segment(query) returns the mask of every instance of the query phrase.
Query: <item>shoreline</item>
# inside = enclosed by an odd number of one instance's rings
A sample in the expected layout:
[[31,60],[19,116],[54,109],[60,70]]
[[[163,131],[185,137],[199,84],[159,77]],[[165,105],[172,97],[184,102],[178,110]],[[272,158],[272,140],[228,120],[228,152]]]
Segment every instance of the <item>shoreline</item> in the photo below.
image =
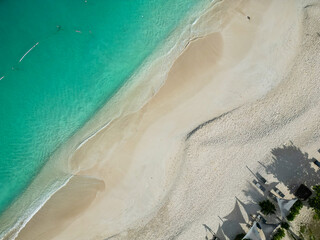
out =
[[[195,24],[190,21],[197,16],[201,18],[196,10],[182,22],[164,44],[157,48],[153,54],[147,58],[145,62],[101,109],[77,132],[73,135],[63,147],[61,147],[53,154],[40,172],[25,191],[4,213],[0,218],[0,222],[6,222],[11,213],[15,216],[14,209],[19,207],[19,205],[23,205],[23,200],[30,197],[33,189],[41,184],[38,183],[47,178],[47,172],[54,168],[56,172],[54,177],[50,180],[46,186],[42,186],[43,189],[50,186],[50,190],[43,194],[41,199],[35,200],[41,202],[40,205],[32,203],[37,206],[33,213],[20,219],[9,229],[3,229],[0,238],[9,239],[15,239],[21,230],[29,221],[55,194],[65,187],[78,171],[69,161],[75,153],[92,138],[108,127],[110,123],[119,118],[137,111],[148,101],[140,103],[141,106],[136,109],[129,109],[133,107],[127,102],[126,92],[131,92],[131,95],[135,93],[140,84],[139,79],[146,79],[145,74],[150,74],[146,68],[152,68],[159,59],[169,57],[172,62],[172,57],[166,56],[165,52],[170,48],[178,53],[181,49],[182,45],[170,47],[175,38],[182,38],[190,26]],[[114,107],[119,102],[123,105],[121,110]],[[106,124],[105,116],[112,117]],[[210,5],[211,7],[217,3],[211,1]],[[64,160],[64,156],[68,156],[69,160]],[[77,145],[78,139],[83,139]],[[184,41],[189,42],[186,36]],[[183,23],[188,23],[186,28]],[[199,12],[201,4],[197,8]],[[146,96],[150,99],[153,96]],[[84,135],[89,135],[83,138]],[[64,175],[61,179],[61,174]],[[191,33],[190,36],[195,33]],[[67,173],[64,171],[67,169]]]
[[[244,60],[251,61],[248,56],[254,57],[258,56],[259,64],[263,67],[264,63],[257,53],[265,53],[260,49],[261,40],[249,39],[250,35],[258,34],[259,21],[263,23],[265,27],[272,27],[257,16],[254,28],[248,27],[250,31],[245,32],[241,35],[237,35],[239,30],[245,30],[247,22],[236,23],[241,19],[238,15],[230,18],[226,17],[223,28],[217,27],[217,32],[190,43],[180,57],[175,62],[169,73],[168,77],[176,80],[167,81],[158,92],[153,89],[151,96],[156,95],[139,111],[134,112],[123,118],[113,121],[105,131],[96,132],[95,137],[90,137],[79,151],[74,155],[70,165],[72,169],[82,169],[78,175],[92,176],[105,182],[105,188],[102,192],[98,192],[95,198],[88,208],[80,210],[72,223],[67,224],[69,230],[56,233],[57,239],[72,239],[73,229],[84,224],[83,219],[90,219],[102,217],[99,209],[112,214],[107,205],[108,201],[123,210],[128,212],[128,216],[124,217],[120,210],[113,212],[114,217],[119,216],[117,221],[122,223],[121,228],[141,224],[140,219],[151,219],[166,199],[177,175],[175,166],[179,165],[179,161],[173,161],[182,143],[181,139],[189,131],[206,120],[246,103],[254,101],[263,96],[277,85],[279,80],[273,75],[263,82],[262,88],[246,88],[257,80],[255,76],[239,82],[234,82],[234,78],[239,72]],[[140,193],[147,192],[155,195],[139,207],[150,213],[149,216],[139,216],[116,204],[115,199],[119,200],[119,196],[124,197],[121,192],[116,193],[119,186],[127,190],[129,184],[139,172],[139,166],[143,166],[153,173],[151,175],[146,173],[141,174],[143,180],[147,180],[152,176],[155,180],[148,180],[153,187],[143,186],[143,181],[135,183],[140,186]],[[123,231],[115,226],[111,232],[112,224],[116,225],[114,218],[110,217],[109,221],[103,218],[104,229],[108,226],[110,230],[96,230],[96,234],[111,235]],[[32,222],[28,229],[22,231],[22,239],[29,239],[25,236],[32,236],[32,224],[36,224],[42,216]],[[243,36],[240,46],[237,50],[232,44],[236,36]],[[189,59],[195,56],[201,59],[200,63],[193,69]],[[125,149],[132,153],[131,157],[136,160],[134,166],[121,149]],[[265,6],[251,3],[252,11],[265,10]],[[152,159],[153,164],[160,166],[163,173],[156,175],[159,168],[154,169],[146,159]],[[162,157],[155,160],[155,153],[145,155],[145,149],[152,149]],[[208,24],[206,17],[210,18],[210,13],[206,13],[199,24]],[[296,53],[292,53],[288,61],[279,67],[285,68]],[[161,136],[162,132],[159,128],[164,124],[167,135]],[[166,149],[167,145],[160,145],[169,139],[172,146]],[[206,55],[208,49],[213,50],[214,56]],[[265,69],[261,68],[256,74],[261,76]],[[121,136],[121,130],[125,126],[126,134]],[[210,102],[211,106],[203,106],[202,102]],[[183,80],[188,79],[188,76],[192,76],[187,85]],[[198,83],[194,85],[194,79],[203,79]],[[135,135],[133,143],[125,145]],[[172,126],[172,119],[180,119]],[[118,154],[104,149],[118,150]],[[107,197],[113,194],[116,195],[113,200]],[[139,197],[134,194],[130,197],[136,198],[139,203]],[[249,44],[257,41],[255,48]],[[182,119],[194,119],[191,123]],[[279,72],[279,79],[285,73]],[[115,145],[109,144],[110,140],[115,142]],[[138,146],[137,140],[144,142]],[[245,69],[243,74],[247,74],[249,70]],[[230,77],[230,68],[234,71]],[[231,96],[232,102],[226,102]],[[281,29],[287,34],[288,29]],[[295,49],[295,43],[292,44],[291,48]],[[214,22],[219,16],[210,20]],[[150,139],[157,140],[153,144]],[[207,27],[203,32],[210,31]],[[223,6],[228,6],[228,0]],[[150,138],[155,135],[158,139]],[[112,155],[119,159],[112,159]],[[179,94],[184,97],[179,99]],[[104,207],[98,208],[103,203]],[[244,3],[242,7],[248,7]],[[165,189],[166,193],[160,193]],[[266,49],[268,44],[263,45]],[[134,155],[140,156],[141,160]],[[174,132],[167,134],[170,130]],[[115,176],[108,177],[114,173]],[[157,127],[152,128],[157,123]],[[162,146],[160,150],[156,148]]]

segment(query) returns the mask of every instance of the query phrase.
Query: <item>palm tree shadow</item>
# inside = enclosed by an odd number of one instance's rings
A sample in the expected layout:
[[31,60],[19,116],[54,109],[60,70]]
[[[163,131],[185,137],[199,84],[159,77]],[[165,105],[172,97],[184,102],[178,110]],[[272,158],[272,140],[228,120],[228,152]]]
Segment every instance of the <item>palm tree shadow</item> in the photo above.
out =
[[309,187],[319,183],[320,179],[320,175],[318,171],[314,168],[312,163],[314,159],[308,157],[308,153],[303,152],[291,142],[291,145],[279,147],[271,150],[273,157],[273,162],[265,167],[267,173],[272,175],[281,182],[288,187],[289,191],[293,194],[299,186],[300,184],[304,184]]
[[[297,188],[302,184],[304,184],[310,188],[320,182],[320,171],[316,168],[315,168],[313,163],[314,159],[309,157],[308,153],[305,153],[291,142],[291,144],[282,146],[271,150],[273,161],[269,164],[265,165],[259,162],[264,167],[267,174],[271,174],[277,180],[273,182],[262,183],[256,176],[255,180],[265,187],[265,191],[262,191],[255,186],[251,181],[247,182],[246,188],[242,190],[244,194],[250,202],[244,203],[237,198],[236,197],[237,202],[242,206],[249,217],[258,212],[260,208],[258,203],[266,199],[270,199],[277,206],[277,202],[273,197],[276,196],[269,191],[275,188],[280,183],[284,184],[288,189],[291,194],[294,194]],[[219,229],[223,233],[218,237],[225,235],[227,238],[232,239],[238,234],[244,232],[241,224],[244,223],[243,218],[239,215],[238,206],[236,205],[232,211],[228,215],[224,217],[223,223]],[[279,224],[279,219],[272,215],[270,216],[264,216],[269,224]],[[276,216],[279,216],[279,209],[277,208]]]

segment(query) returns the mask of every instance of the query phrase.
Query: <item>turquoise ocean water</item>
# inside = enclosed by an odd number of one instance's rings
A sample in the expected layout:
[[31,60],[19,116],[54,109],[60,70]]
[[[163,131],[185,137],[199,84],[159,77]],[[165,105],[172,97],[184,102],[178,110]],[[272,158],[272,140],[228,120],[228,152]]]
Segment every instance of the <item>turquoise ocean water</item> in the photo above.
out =
[[0,197],[0,214],[24,191],[46,162],[50,156],[93,116],[128,79],[149,55],[171,34],[181,21],[200,1],[195,0],[56,0],[0,0],[0,7]]

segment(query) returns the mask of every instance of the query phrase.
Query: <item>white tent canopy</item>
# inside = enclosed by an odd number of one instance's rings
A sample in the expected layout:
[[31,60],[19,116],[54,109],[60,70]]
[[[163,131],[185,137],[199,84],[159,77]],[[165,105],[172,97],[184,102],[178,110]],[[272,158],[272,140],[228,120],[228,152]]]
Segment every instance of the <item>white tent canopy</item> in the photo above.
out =
[[280,224],[267,224],[262,222],[264,221],[260,221],[259,224],[264,235],[265,235],[265,239],[267,240],[271,239],[271,236],[274,231],[278,226]]
[[297,199],[288,200],[284,199],[281,199],[277,197],[277,201],[280,209],[282,218],[286,218],[287,216],[290,212],[291,207],[292,207],[297,200]]
[[261,237],[258,230],[257,223],[255,222],[249,231],[244,237],[243,239],[257,240],[261,240]]

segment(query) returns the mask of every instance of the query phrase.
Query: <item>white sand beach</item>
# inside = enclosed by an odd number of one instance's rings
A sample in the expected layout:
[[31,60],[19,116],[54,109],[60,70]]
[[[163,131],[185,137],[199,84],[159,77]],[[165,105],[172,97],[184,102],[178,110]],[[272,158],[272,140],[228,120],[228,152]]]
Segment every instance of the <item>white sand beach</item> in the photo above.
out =
[[[180,240],[205,238],[205,231],[202,224],[206,224],[215,231],[224,223],[219,217],[224,218],[234,207],[236,197],[245,203],[254,203],[263,198],[262,193],[252,185],[253,176],[247,166],[254,172],[258,171],[270,181],[280,181],[289,186],[288,195],[299,181],[306,181],[311,176],[297,175],[294,180],[291,173],[296,173],[294,166],[309,167],[293,157],[299,151],[310,154],[303,160],[320,157],[316,150],[320,148],[320,97],[320,28],[320,3],[312,0],[298,1],[290,0],[282,1],[226,0],[217,4],[196,23],[208,34],[191,42],[170,69],[166,82],[153,98],[138,111],[127,116],[118,118],[82,146],[72,158],[72,167],[79,170],[76,176],[63,188],[52,197],[19,234],[18,240],[42,240],[135,239],[144,240],[175,239]],[[232,239],[239,229],[225,223],[223,229],[227,239]],[[280,154],[294,158],[296,165],[290,165],[280,161],[291,161]],[[275,168],[275,161],[288,168]]]

